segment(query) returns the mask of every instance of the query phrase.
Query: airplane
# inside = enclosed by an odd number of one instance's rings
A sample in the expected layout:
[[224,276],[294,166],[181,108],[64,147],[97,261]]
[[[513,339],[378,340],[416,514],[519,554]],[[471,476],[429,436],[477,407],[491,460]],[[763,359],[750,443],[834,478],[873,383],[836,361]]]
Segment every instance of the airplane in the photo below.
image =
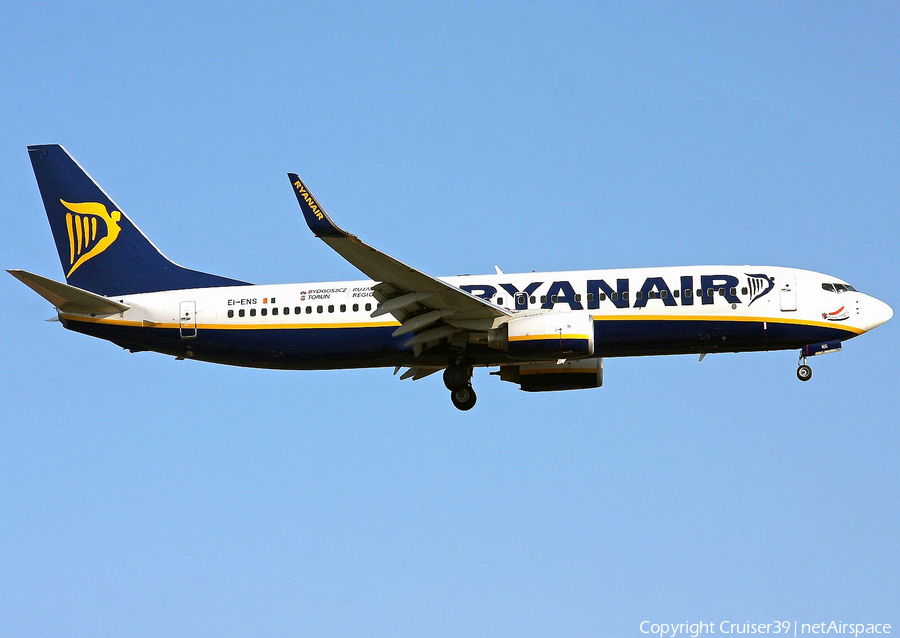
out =
[[184,359],[258,368],[305,370],[393,367],[401,379],[420,379],[440,371],[454,406],[464,411],[474,407],[473,368],[497,368],[490,373],[529,392],[595,388],[603,384],[604,357],[691,354],[704,358],[709,353],[799,349],[797,377],[807,382],[813,374],[807,358],[842,350],[842,343],[887,322],[894,314],[890,306],[836,277],[802,269],[762,266],[693,266],[506,274],[496,267],[495,274],[435,278],[382,252],[337,226],[296,173],[287,174],[306,223],[312,233],[368,277],[353,281],[259,285],[185,268],[168,260],[61,145],[33,145],[28,151],[67,283],[19,270],[7,271],[54,305],[64,328],[113,342],[130,352],[153,351]]

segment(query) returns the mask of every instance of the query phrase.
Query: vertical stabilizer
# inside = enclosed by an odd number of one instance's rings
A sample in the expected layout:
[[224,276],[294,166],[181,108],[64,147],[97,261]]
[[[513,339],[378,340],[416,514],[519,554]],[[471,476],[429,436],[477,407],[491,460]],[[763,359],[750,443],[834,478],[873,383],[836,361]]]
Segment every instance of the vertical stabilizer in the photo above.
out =
[[78,288],[106,296],[111,296],[178,289],[243,285],[243,282],[184,268],[168,260],[132,222],[101,188],[61,146],[57,145],[29,145],[28,150],[67,283]]

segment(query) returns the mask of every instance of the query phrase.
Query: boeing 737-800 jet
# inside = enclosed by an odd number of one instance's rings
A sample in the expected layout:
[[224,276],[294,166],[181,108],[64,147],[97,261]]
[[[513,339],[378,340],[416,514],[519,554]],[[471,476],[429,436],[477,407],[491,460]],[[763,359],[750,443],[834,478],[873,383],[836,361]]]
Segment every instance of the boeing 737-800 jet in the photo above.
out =
[[836,277],[794,268],[758,266],[705,266],[503,274],[435,278],[409,266],[368,245],[336,225],[297,175],[288,175],[309,230],[369,278],[359,281],[258,285],[188,269],[169,261],[60,145],[38,145],[28,150],[66,279],[66,284],[20,270],[8,271],[54,305],[65,328],[110,341],[133,352],[150,350],[186,359],[242,366],[299,370],[378,367],[406,368],[401,378],[419,379],[440,371],[455,407],[468,411],[477,400],[471,383],[473,367],[495,367],[500,378],[531,392],[601,387],[604,357],[758,351],[800,349],[797,376],[805,382],[813,375],[806,357],[838,351],[843,343],[891,319],[893,309]]

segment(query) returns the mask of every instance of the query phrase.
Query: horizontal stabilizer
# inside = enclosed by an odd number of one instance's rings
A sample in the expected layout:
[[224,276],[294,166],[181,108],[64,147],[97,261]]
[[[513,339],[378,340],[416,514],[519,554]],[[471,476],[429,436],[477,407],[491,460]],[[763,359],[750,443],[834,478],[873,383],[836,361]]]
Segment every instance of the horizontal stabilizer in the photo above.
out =
[[120,303],[99,295],[22,270],[11,270],[7,271],[52,304],[61,312],[96,315],[109,315],[123,312],[129,309],[128,305]]

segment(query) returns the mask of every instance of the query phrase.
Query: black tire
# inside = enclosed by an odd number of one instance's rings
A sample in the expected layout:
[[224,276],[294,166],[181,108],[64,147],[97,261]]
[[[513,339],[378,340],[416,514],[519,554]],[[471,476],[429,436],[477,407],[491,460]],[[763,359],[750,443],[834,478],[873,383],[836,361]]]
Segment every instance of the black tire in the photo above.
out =
[[451,401],[456,408],[462,411],[470,410],[476,404],[477,397],[475,392],[471,386],[468,386],[451,392]]
[[469,376],[466,370],[460,366],[452,365],[443,370],[443,380],[446,388],[452,392],[463,389],[469,385]]
[[798,367],[797,374],[798,379],[805,382],[812,378],[812,370],[810,366],[805,364]]

